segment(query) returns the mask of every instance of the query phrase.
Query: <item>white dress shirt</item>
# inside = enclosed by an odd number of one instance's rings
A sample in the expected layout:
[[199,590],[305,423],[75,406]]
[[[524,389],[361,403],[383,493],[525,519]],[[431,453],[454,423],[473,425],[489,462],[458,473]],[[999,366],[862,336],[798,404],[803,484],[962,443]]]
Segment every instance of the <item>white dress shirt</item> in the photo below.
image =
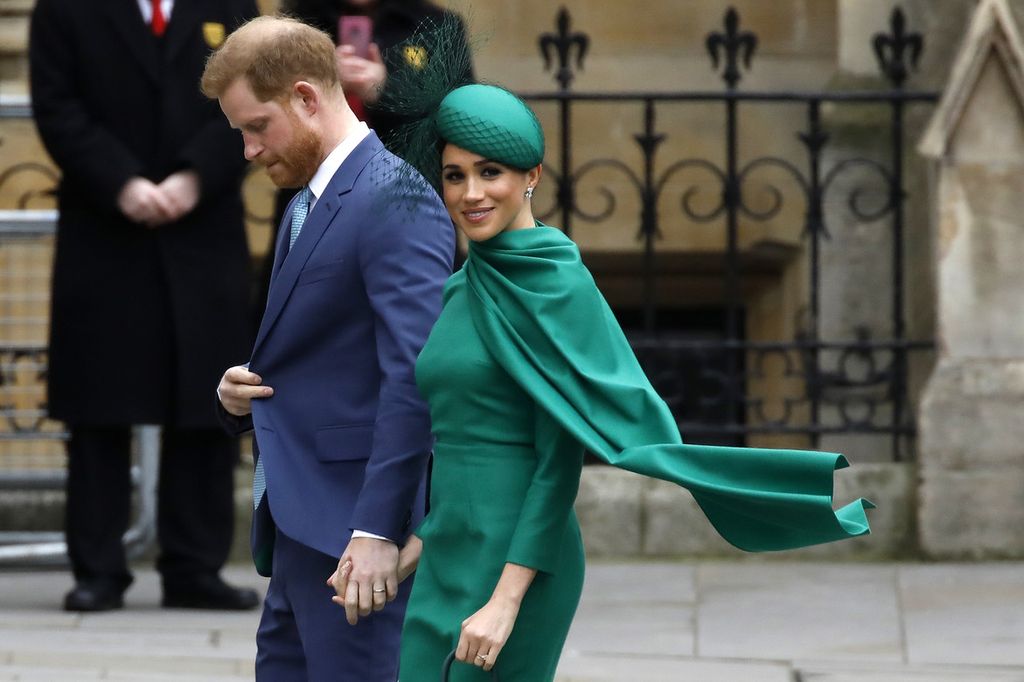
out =
[[[151,0],[137,0],[144,22],[148,25],[152,23],[152,17],[153,13]],[[161,9],[166,22],[170,20],[174,4],[174,0],[161,0]]]
[[366,138],[370,131],[365,122],[358,122],[351,132],[335,147],[320,165],[308,183],[312,196],[309,208],[310,214],[318,200],[342,164],[356,147]]

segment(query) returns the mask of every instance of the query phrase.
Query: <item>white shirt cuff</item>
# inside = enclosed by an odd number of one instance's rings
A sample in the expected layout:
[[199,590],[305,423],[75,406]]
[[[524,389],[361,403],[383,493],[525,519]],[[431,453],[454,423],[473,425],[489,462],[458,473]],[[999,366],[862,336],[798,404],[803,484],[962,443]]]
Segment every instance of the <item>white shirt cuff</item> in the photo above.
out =
[[359,538],[359,537],[376,539],[394,543],[395,542],[386,537],[360,530],[354,529],[352,533],[352,538]]

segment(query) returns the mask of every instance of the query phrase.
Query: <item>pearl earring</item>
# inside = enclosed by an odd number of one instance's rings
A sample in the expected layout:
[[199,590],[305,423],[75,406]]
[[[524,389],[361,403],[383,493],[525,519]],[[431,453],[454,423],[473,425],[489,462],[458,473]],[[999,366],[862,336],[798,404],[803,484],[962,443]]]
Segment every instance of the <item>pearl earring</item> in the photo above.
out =
[[533,186],[528,186],[524,194],[525,198],[528,200],[532,199],[534,188]]

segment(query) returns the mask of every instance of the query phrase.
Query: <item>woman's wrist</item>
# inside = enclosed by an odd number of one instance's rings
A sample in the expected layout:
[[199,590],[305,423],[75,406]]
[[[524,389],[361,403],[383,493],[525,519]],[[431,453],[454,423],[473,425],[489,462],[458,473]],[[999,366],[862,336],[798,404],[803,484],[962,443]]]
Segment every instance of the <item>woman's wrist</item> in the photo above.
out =
[[518,610],[525,595],[537,572],[536,570],[515,563],[507,563],[498,582],[491,596],[491,601],[497,605]]

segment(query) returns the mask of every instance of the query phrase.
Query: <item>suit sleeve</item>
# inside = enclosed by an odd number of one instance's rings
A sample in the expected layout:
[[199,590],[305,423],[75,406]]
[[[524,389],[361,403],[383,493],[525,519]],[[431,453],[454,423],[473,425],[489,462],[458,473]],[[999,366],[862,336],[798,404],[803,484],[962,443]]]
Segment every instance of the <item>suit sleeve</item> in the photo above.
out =
[[538,462],[534,475],[528,488],[506,558],[507,562],[522,565],[542,572],[553,573],[560,559],[564,536],[567,531],[579,485],[583,462],[583,449],[577,440],[538,405],[536,409],[535,450]]
[[[412,504],[423,478],[431,445],[429,414],[414,382],[415,361],[440,311],[443,287],[451,271],[455,239],[450,219],[435,193],[423,183],[413,198],[399,197],[393,206],[384,205],[376,216],[380,222],[363,227],[359,259],[368,298],[373,311],[376,347],[381,379],[378,410],[375,424],[372,450],[365,471],[364,482],[351,518],[351,527],[399,541],[405,535]],[[379,192],[393,191],[385,185]]]
[[[178,157],[178,166],[196,171],[200,178],[200,197],[216,196],[223,193],[235,191],[247,164],[243,153],[241,137],[237,131],[231,129],[226,119],[218,109],[216,103],[210,103],[214,113],[204,125],[196,129],[195,133],[182,148]],[[258,15],[260,11],[251,0],[236,3],[238,10],[235,15],[239,25]],[[199,88],[197,75],[196,88]]]
[[221,426],[229,435],[238,436],[254,429],[253,419],[250,413],[241,417],[228,413],[218,398],[214,395],[216,415]]
[[76,77],[75,47],[85,29],[77,25],[71,11],[66,11],[54,0],[38,0],[31,18],[29,51],[30,65],[30,83],[34,117],[43,143],[63,174],[88,191],[97,203],[110,210],[117,211],[117,196],[127,180],[142,173],[143,163],[114,136],[97,122],[87,108],[80,92],[82,85]]

